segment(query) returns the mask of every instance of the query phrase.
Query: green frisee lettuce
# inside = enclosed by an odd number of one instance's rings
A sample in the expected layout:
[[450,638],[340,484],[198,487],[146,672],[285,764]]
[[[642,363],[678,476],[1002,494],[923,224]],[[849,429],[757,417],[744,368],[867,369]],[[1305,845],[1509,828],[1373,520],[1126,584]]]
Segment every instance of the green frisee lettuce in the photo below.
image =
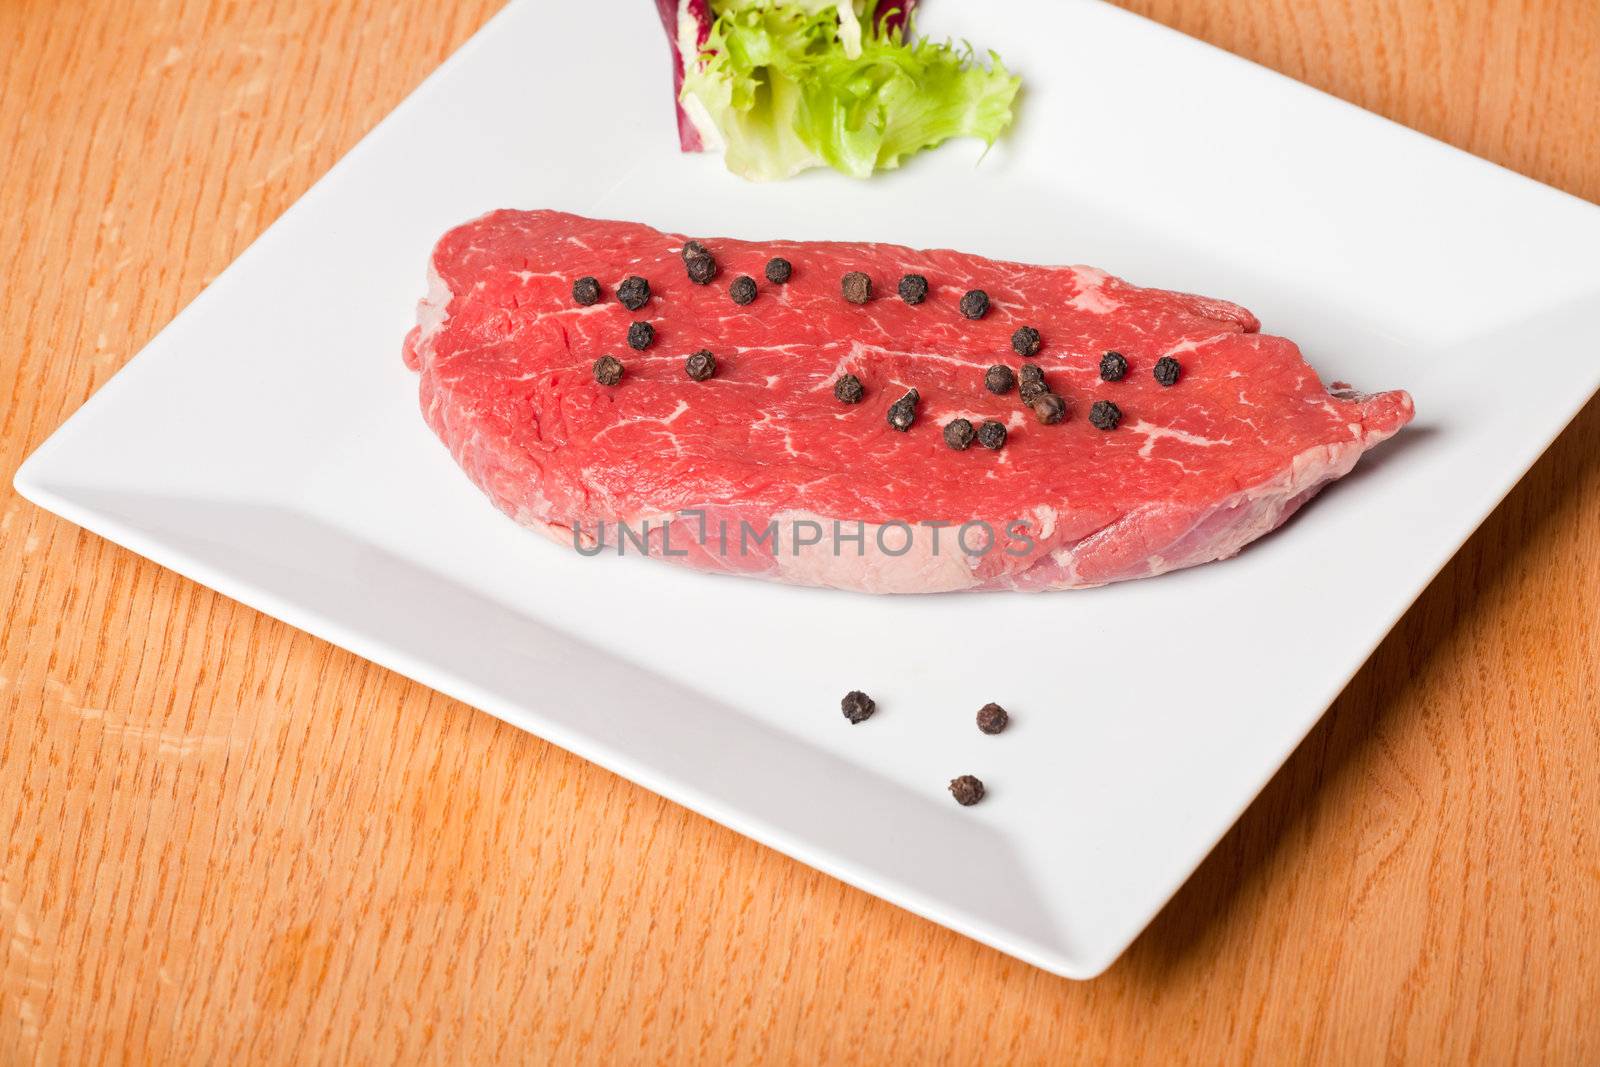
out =
[[897,167],[905,156],[957,136],[973,136],[991,145],[1012,120],[1012,105],[1021,84],[992,52],[987,67],[976,61],[970,46],[908,41],[899,31],[885,33],[874,13],[875,0],[728,0],[713,5],[717,17],[698,61],[691,64],[682,89],[685,100],[693,96],[716,126],[726,145],[725,162],[732,171],[750,180],[776,180],[822,164],[858,178]]

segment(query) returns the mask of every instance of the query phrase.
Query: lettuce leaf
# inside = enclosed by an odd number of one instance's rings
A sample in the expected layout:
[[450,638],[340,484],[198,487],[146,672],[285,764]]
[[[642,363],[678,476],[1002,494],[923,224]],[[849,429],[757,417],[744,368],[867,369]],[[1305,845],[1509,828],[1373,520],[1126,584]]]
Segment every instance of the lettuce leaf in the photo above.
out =
[[697,60],[688,63],[680,96],[686,110],[708,117],[724,144],[728,168],[750,180],[775,180],[824,164],[857,178],[897,167],[906,156],[956,136],[973,136],[992,144],[1012,120],[1012,106],[1020,85],[993,52],[984,66],[969,46],[907,40],[903,8],[886,9],[880,19],[876,0],[713,0],[715,19]]

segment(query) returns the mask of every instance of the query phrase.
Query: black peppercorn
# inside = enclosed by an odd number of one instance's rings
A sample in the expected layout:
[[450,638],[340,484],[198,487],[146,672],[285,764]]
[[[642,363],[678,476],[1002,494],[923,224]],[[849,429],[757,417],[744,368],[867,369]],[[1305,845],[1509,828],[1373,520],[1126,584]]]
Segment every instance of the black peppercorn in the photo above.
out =
[[1109,382],[1120,381],[1126,374],[1128,367],[1127,361],[1123,355],[1114,351],[1108,351],[1103,354],[1099,366],[1099,373],[1102,380]]
[[875,702],[867,695],[860,691],[850,691],[841,701],[841,708],[845,718],[852,724],[859,724],[872,716],[875,711]]
[[977,725],[981,732],[992,735],[1002,732],[1008,724],[1009,720],[1008,714],[1004,708],[996,703],[991,702],[984,705],[978,712],[976,718]]
[[752,277],[740,275],[730,286],[728,293],[734,303],[742,306],[747,305],[755,300],[757,293],[757,285]]
[[1178,361],[1171,357],[1161,357],[1154,366],[1153,374],[1157,382],[1164,387],[1170,387],[1178,382],[1181,372],[1181,367]]
[[929,283],[924,276],[917,274],[907,274],[902,277],[898,284],[898,294],[907,305],[919,305],[925,300],[929,290]]
[[837,400],[847,404],[857,404],[863,399],[864,391],[862,383],[858,377],[852,374],[844,374],[836,382],[834,388],[834,394]]
[[642,321],[637,321],[630,324],[627,336],[627,342],[631,348],[642,351],[650,346],[654,339],[654,328],[650,322]]
[[1091,406],[1088,417],[1091,424],[1100,429],[1106,431],[1115,430],[1120,423],[1122,416],[1120,409],[1115,403],[1105,400],[1097,400]]
[[1038,421],[1046,425],[1053,425],[1061,422],[1065,418],[1066,408],[1064,400],[1057,394],[1046,392],[1033,399],[1030,403],[1030,407]]
[[690,280],[696,284],[703,285],[709,284],[715,277],[717,273],[717,267],[713,257],[702,254],[689,257],[686,261],[686,271]]
[[686,372],[691,379],[698,382],[706,380],[714,376],[717,370],[717,362],[714,355],[708,350],[699,350],[687,358],[686,365]]
[[1020,370],[1020,384],[1019,395],[1023,403],[1030,404],[1049,391],[1044,379],[1043,371],[1035,364],[1024,364]]
[[1016,376],[1009,366],[1001,365],[995,365],[988,368],[984,380],[986,388],[991,392],[1001,396],[1009,392],[1016,386]]
[[596,279],[591,276],[584,276],[574,282],[572,288],[572,296],[576,303],[583,306],[589,306],[594,304],[600,299],[601,289]]
[[614,386],[619,383],[623,375],[623,364],[617,358],[607,355],[596,360],[593,366],[593,372],[595,379],[599,384],[607,386]]
[[687,261],[697,256],[710,256],[709,249],[698,240],[692,239],[686,242],[681,251],[682,258]]
[[640,276],[628,276],[617,288],[617,295],[620,302],[630,311],[636,311],[648,301],[650,296],[650,288],[648,282]]
[[989,296],[982,290],[973,290],[966,293],[961,299],[959,305],[959,310],[964,317],[974,320],[983,318],[989,308]]
[[913,388],[888,407],[887,420],[893,430],[904,432],[909,430],[915,419],[917,404],[921,401],[917,389]]
[[979,802],[985,796],[985,788],[981,780],[971,775],[962,775],[952,780],[949,784],[949,790],[956,801],[963,806],[970,806]]
[[792,274],[792,265],[787,259],[780,257],[774,257],[766,264],[764,274],[769,282],[780,285],[788,282]]
[[943,432],[944,440],[949,447],[958,451],[964,451],[969,447],[974,437],[974,429],[971,422],[964,418],[955,418],[945,425]]
[[986,420],[979,428],[977,434],[979,443],[990,450],[997,450],[1004,446],[1008,435],[1006,426],[1001,422],[994,420]]
[[1017,329],[1012,335],[1011,342],[1013,348],[1020,356],[1031,357],[1037,354],[1041,345],[1041,336],[1038,330],[1030,326],[1024,326]]
[[865,304],[871,297],[871,280],[864,272],[852,271],[845,274],[841,280],[843,296],[849,302],[857,304]]

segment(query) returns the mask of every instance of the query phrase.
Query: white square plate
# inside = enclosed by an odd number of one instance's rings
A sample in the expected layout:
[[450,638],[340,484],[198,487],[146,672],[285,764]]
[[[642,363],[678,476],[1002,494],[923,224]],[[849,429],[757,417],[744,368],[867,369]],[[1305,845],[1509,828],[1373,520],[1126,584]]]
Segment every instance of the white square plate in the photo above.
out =
[[[648,5],[614,0],[615,18],[595,18],[595,5],[515,2],[348,155],[27,462],[16,486],[38,504],[246,603],[473,704],[859,887],[1062,975],[1094,976],[1117,956],[1205,856],[1423,587],[1589,397],[1600,380],[1600,211],[1134,16],[1090,2],[931,3],[924,29],[977,34],[1026,79],[1016,131],[980,163],[973,143],[952,144],[868,183],[823,173],[763,186],[729,177],[716,159],[676,153],[666,45]],[[1023,261],[1093,263],[1138,282],[1235,299],[1299,343],[1327,380],[1413,391],[1419,419],[1278,532],[1227,563],[1087,592],[880,598],[705,576],[638,559],[585,558],[512,525],[472,487],[424,425],[401,353],[432,242],[448,227],[497,206],[552,207],[706,235],[868,239],[956,247]],[[837,702],[853,686],[875,694],[882,709],[869,725],[849,727]],[[959,773],[977,773],[992,790],[980,807],[957,808],[944,784]],[[992,699],[1013,710],[1013,728],[996,739],[975,732],[973,710]]]

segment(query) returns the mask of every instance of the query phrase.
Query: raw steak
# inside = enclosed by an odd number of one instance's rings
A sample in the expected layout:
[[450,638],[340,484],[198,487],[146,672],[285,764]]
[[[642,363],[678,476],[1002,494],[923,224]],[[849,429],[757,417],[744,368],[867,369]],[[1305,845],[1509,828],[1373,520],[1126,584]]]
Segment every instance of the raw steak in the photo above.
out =
[[[499,210],[446,233],[432,255],[429,292],[405,346],[406,363],[419,371],[423,414],[473,481],[511,518],[585,551],[612,546],[706,569],[871,592],[1076,588],[1140,577],[1227,557],[1271,529],[1413,416],[1407,393],[1328,392],[1291,341],[1258,333],[1255,316],[1233,303],[1131,285],[1090,267],[1040,267],[874,243],[705,240],[721,270],[708,286],[691,283],[680,254],[686,238],[629,222],[597,221],[557,212]],[[985,368],[1037,363],[1068,408],[1063,422],[1045,426],[1017,398],[985,389]],[[954,418],[1001,421],[1010,432],[1002,448],[949,448],[940,430]],[[907,433],[888,426],[889,405],[914,387],[922,399]],[[649,280],[651,298],[634,313],[618,302],[617,285],[630,274]],[[872,277],[874,298],[860,306],[841,297],[841,276],[852,270]],[[714,352],[719,370],[705,382],[688,378],[684,358],[700,348]],[[1044,343],[1031,361],[1012,352],[1011,335],[1020,325],[1037,327]],[[1123,414],[1116,429],[1097,429],[1086,416],[1095,399],[1114,400]],[[617,386],[598,384],[592,365],[603,354],[620,357],[626,372]],[[924,274],[931,288],[916,307],[895,295],[904,274]],[[960,315],[959,300],[969,289],[985,289],[993,303],[981,320]],[[834,382],[846,372],[860,377],[866,396],[853,406],[835,398]],[[1123,353],[1129,368],[1122,381],[1102,381],[1098,364],[1107,349]],[[589,274],[601,282],[603,298],[589,307],[574,301],[573,280]],[[625,341],[631,322],[653,323],[654,345],[637,353]],[[758,297],[742,307],[727,292],[739,274],[758,279]],[[1181,362],[1181,380],[1165,388],[1152,375],[1163,355]],[[776,255],[794,265],[787,285],[767,282],[762,267]]]

